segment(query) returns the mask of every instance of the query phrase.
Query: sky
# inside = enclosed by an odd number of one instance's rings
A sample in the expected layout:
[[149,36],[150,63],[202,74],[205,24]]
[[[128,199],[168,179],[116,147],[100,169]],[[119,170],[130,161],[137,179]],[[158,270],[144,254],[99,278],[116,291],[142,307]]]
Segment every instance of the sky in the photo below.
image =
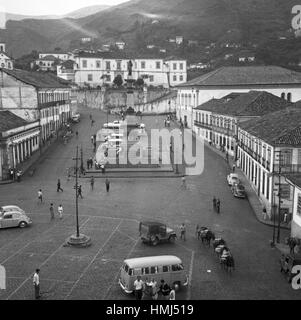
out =
[[84,7],[95,5],[116,5],[129,0],[0,0],[0,12],[5,12],[21,14],[26,15],[60,15],[68,13]]

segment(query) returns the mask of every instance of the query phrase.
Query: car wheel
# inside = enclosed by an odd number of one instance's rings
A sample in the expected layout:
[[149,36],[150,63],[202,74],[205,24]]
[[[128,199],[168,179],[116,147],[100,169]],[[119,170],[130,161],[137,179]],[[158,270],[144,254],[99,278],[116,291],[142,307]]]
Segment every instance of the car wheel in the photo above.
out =
[[175,236],[170,236],[169,238],[169,242],[174,243],[176,238]]
[[159,240],[156,236],[152,241],[152,245],[155,246],[157,246],[159,242]]
[[22,228],[26,227],[27,225],[28,224],[24,221],[23,221],[19,223],[19,227]]

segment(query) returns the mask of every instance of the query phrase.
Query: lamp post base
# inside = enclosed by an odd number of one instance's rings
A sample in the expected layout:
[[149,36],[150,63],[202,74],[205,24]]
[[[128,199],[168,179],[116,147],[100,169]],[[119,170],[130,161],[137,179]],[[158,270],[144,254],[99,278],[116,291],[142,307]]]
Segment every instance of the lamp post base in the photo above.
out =
[[76,234],[75,234],[73,235],[72,235],[67,239],[66,244],[65,246],[82,247],[89,247],[91,244],[91,238],[83,234],[80,234],[78,238]]

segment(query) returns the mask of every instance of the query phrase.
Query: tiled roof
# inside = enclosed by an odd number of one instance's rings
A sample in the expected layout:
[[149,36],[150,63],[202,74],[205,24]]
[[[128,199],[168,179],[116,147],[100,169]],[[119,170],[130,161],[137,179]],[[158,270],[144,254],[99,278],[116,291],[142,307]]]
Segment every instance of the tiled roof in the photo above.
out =
[[285,174],[286,179],[292,182],[292,183],[300,188],[301,188],[301,174]]
[[52,55],[49,55],[45,56],[43,58],[39,58],[38,60],[43,61],[54,61],[59,60],[57,58]]
[[218,69],[198,77],[178,86],[178,87],[203,86],[228,86],[261,85],[266,85],[271,84],[275,85],[280,84],[301,84],[301,73],[300,73],[277,66],[230,66],[228,67],[222,67]]
[[282,110],[293,105],[293,104],[270,93],[263,91],[251,91],[249,92],[238,96],[225,104],[219,111],[220,114],[235,116],[261,116],[271,112]]
[[292,107],[294,104],[289,102],[270,93],[263,91],[250,91],[247,93],[236,94],[232,93],[220,99],[213,99],[208,102],[197,107],[196,109],[201,110],[211,111],[222,115],[237,116],[261,116],[271,112],[282,110],[288,107]]
[[13,113],[9,111],[0,111],[0,133],[3,132],[16,128],[27,125],[28,123],[28,122],[21,118],[17,116]]
[[12,70],[4,69],[0,69],[0,71],[4,72],[21,81],[28,84],[38,88],[68,88],[68,86],[64,81],[56,76],[50,73],[36,72],[31,72],[23,70],[16,69]]
[[247,121],[240,124],[240,126],[242,129],[250,134],[259,138],[274,146],[288,145],[295,146],[301,146],[301,108],[290,107],[283,110],[271,113],[265,115],[260,118]]
[[66,69],[70,69],[69,70],[74,68],[74,66],[75,62],[72,60],[69,60],[65,61],[62,63],[61,64],[62,67]]

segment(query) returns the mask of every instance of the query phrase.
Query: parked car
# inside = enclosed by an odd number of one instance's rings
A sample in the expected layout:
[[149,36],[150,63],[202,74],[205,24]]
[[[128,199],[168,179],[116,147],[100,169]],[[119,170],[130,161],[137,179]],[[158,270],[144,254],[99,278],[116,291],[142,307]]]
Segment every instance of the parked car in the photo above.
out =
[[73,115],[72,116],[72,121],[77,123],[80,122],[80,115],[81,114],[77,113]]
[[23,214],[25,214],[25,211],[19,207],[15,205],[8,205],[0,207],[0,215],[2,211],[3,212],[8,212],[17,211]]
[[168,227],[164,224],[159,222],[149,221],[142,221],[144,222],[140,222],[139,229],[139,231],[142,242],[147,243],[149,243],[155,246],[161,242],[167,241],[174,242],[177,236],[174,230]]
[[32,224],[32,220],[25,214],[22,213],[18,211],[10,211],[8,212],[2,212],[0,215],[0,229],[6,228],[17,227],[23,228],[27,226]]
[[237,174],[233,173],[230,173],[227,177],[227,181],[229,186],[231,186],[236,183],[238,184],[240,181]]
[[234,183],[231,188],[232,194],[233,192],[234,197],[242,198],[246,198],[246,194],[245,187],[240,183]]
[[280,268],[281,266],[280,272],[283,272],[286,276],[288,282],[290,283],[295,274],[292,273],[292,268],[296,265],[301,265],[301,255],[296,255],[285,253],[283,253],[280,259]]

